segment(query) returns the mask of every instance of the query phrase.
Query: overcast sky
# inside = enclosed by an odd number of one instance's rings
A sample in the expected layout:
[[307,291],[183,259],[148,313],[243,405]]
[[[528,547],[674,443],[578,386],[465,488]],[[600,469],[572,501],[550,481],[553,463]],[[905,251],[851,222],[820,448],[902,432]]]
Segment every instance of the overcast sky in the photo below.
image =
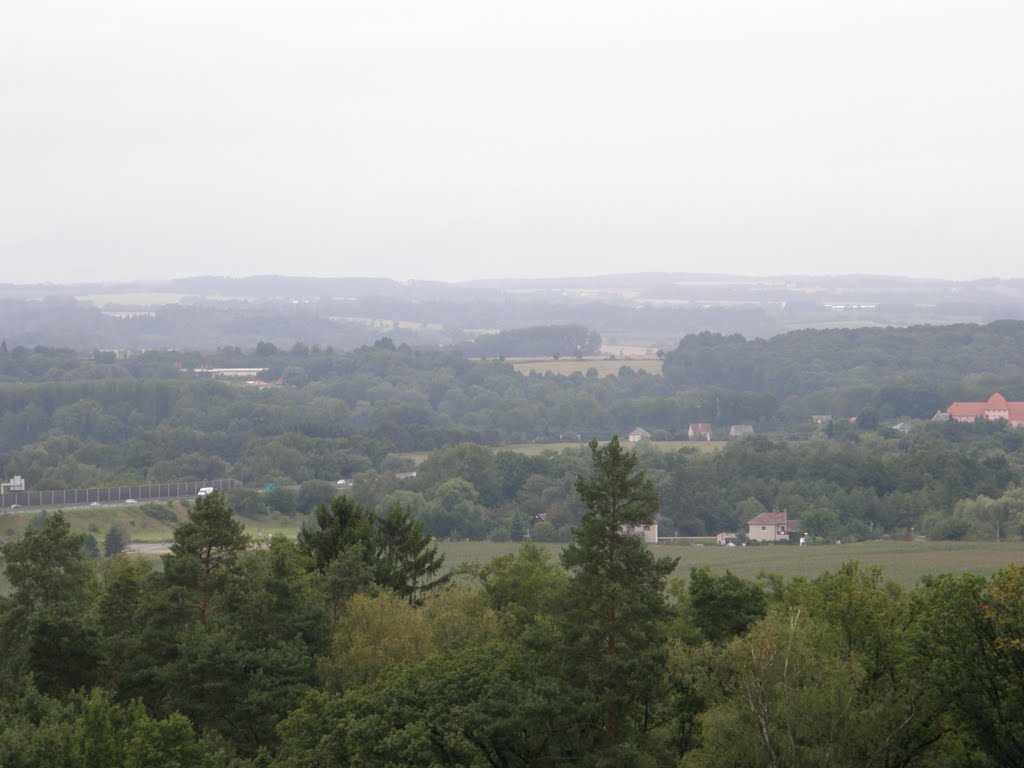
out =
[[0,0],[0,282],[157,278],[204,274],[360,275],[443,280],[656,271],[841,274],[868,273],[957,278],[1024,277],[1024,2],[975,0],[503,0]]

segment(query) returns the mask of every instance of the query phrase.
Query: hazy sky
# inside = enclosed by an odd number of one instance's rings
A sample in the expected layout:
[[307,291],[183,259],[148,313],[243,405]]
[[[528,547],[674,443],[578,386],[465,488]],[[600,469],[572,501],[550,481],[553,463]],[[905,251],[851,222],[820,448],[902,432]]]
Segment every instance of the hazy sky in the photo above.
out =
[[1024,2],[975,0],[503,0],[0,0],[0,282],[157,278],[202,274],[374,275],[406,279],[566,275],[658,270],[760,274],[864,272],[957,278],[1024,275]]

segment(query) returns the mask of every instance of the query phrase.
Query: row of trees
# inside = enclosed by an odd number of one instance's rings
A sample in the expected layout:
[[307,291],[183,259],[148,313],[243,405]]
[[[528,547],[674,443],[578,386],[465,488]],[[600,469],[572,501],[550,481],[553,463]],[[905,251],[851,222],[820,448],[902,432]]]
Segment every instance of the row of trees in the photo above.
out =
[[[737,441],[715,453],[688,449],[672,452],[641,443],[634,450],[662,498],[659,520],[665,535],[711,535],[724,530],[745,530],[746,521],[764,511],[784,509],[810,526],[809,531],[824,538],[861,539],[907,534],[910,528],[937,538],[997,538],[997,532],[983,524],[985,499],[1000,500],[1000,538],[1021,530],[1012,502],[1022,475],[1018,457],[999,448],[1003,433],[971,428],[974,437],[951,444],[944,435],[947,425],[938,425],[905,438],[864,437],[854,441],[821,439],[803,442],[774,441],[762,436]],[[568,450],[531,456],[467,443],[433,452],[417,467],[416,477],[397,478],[393,473],[367,471],[354,476],[350,494],[365,506],[383,512],[397,502],[412,512],[435,537],[513,539],[515,526],[531,528],[534,539],[567,540],[584,511],[572,484],[589,459],[585,450]]]
[[[287,350],[262,341],[251,352],[228,346],[215,353],[147,352],[121,360],[102,352],[86,358],[61,349],[20,347],[0,356],[0,411],[5,413],[4,448],[20,447],[53,429],[84,439],[111,443],[160,425],[181,426],[211,432],[262,434],[290,429],[311,435],[321,423],[334,434],[356,431],[389,442],[395,450],[429,449],[474,435],[481,442],[516,442],[570,433],[604,435],[641,425],[681,437],[691,422],[754,423],[766,429],[792,429],[817,412],[848,419],[870,409],[881,419],[928,417],[954,400],[985,398],[997,389],[1012,399],[1024,396],[1019,385],[1024,323],[1006,321],[985,325],[794,332],[763,341],[705,333],[686,337],[665,358],[664,377],[624,369],[618,377],[521,375],[498,361],[471,361],[454,352],[416,351],[386,339],[348,353],[297,343]],[[196,386],[193,370],[207,366],[266,367],[265,379],[290,384],[289,392],[252,392],[238,387]],[[595,341],[582,328],[554,326],[506,333],[575,349],[589,350]],[[269,401],[287,415],[282,423],[262,410]]]
[[89,567],[60,515],[1,550],[12,593],[0,601],[0,764],[23,766],[211,766],[297,768],[315,765],[458,766],[894,766],[933,768],[1016,766],[1024,763],[1024,684],[1019,657],[1024,639],[1024,570],[1016,566],[985,576],[933,576],[909,593],[852,563],[813,579],[749,581],[694,569],[687,582],[667,582],[676,562],[655,556],[621,527],[651,522],[659,497],[632,455],[615,442],[591,449],[591,470],[575,482],[585,513],[558,565],[533,544],[487,563],[468,564],[455,573],[475,588],[437,584],[439,562],[428,540],[397,510],[380,519],[346,499],[324,507],[297,544],[282,540],[253,549],[219,495],[197,500],[160,572],[126,555]]
[[599,353],[602,339],[599,333],[579,325],[552,325],[512,329],[479,336],[471,342],[462,345],[461,349],[470,357],[527,357],[531,356],[580,357]]

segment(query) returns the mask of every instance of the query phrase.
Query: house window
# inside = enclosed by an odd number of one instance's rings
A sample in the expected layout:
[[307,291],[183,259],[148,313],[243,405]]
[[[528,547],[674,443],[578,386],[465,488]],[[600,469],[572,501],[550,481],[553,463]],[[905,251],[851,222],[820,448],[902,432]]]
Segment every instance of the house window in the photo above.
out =
[[765,526],[761,526],[761,530],[764,531],[768,530],[767,529],[767,527]]

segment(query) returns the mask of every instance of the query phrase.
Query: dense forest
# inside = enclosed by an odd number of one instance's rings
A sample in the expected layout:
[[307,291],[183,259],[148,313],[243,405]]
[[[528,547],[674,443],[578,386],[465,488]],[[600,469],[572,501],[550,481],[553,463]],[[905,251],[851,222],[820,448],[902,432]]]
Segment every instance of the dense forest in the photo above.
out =
[[[985,399],[996,389],[1011,399],[1023,398],[1021,367],[1024,323],[1001,322],[990,325],[847,331],[800,331],[765,342],[708,334],[687,337],[666,356],[664,376],[631,370],[625,360],[617,376],[520,374],[501,360],[472,360],[456,352],[416,350],[386,338],[348,353],[299,343],[286,350],[263,340],[250,351],[228,346],[215,352],[143,352],[125,357],[99,351],[86,355],[55,348],[0,347],[0,474],[23,476],[31,489],[60,489],[230,477],[251,485],[231,499],[240,514],[309,513],[344,478],[361,504],[381,513],[397,500],[409,507],[435,537],[507,538],[529,526],[537,539],[566,540],[583,511],[571,488],[586,458],[583,440],[609,438],[643,425],[658,439],[685,439],[690,422],[708,422],[722,435],[734,424],[752,424],[757,434],[717,452],[640,450],[640,458],[663,498],[659,521],[667,534],[700,535],[736,529],[760,510],[782,509],[819,523],[815,532],[850,539],[916,533],[945,538],[1015,534],[1012,510],[992,533],[975,512],[991,500],[1007,510],[1021,481],[1021,434],[998,421],[971,425],[926,420],[954,400]],[[502,448],[511,443],[578,442],[580,450],[528,456]],[[259,368],[259,388],[203,373],[217,367]],[[910,434],[893,431],[895,421],[918,417]],[[431,452],[419,468],[403,452]],[[834,417],[825,428],[811,422],[812,413]],[[272,494],[257,493],[268,482],[278,487]]]
[[1024,765],[1024,680],[1020,658],[1024,631],[1024,571],[1014,565],[987,577],[935,575],[908,592],[853,562],[812,579],[765,576],[756,582],[695,568],[685,581],[667,582],[676,561],[657,557],[622,526],[650,523],[659,509],[659,494],[633,454],[616,442],[592,444],[573,489],[583,512],[558,563],[533,544],[487,563],[470,563],[447,575],[428,534],[400,504],[379,516],[345,495],[321,505],[299,538],[254,547],[219,492],[196,500],[160,565],[124,553],[91,561],[59,512],[0,549],[11,592],[0,604],[0,764],[27,768],[231,766],[235,768],[306,768],[312,766],[748,766],[979,768]]

